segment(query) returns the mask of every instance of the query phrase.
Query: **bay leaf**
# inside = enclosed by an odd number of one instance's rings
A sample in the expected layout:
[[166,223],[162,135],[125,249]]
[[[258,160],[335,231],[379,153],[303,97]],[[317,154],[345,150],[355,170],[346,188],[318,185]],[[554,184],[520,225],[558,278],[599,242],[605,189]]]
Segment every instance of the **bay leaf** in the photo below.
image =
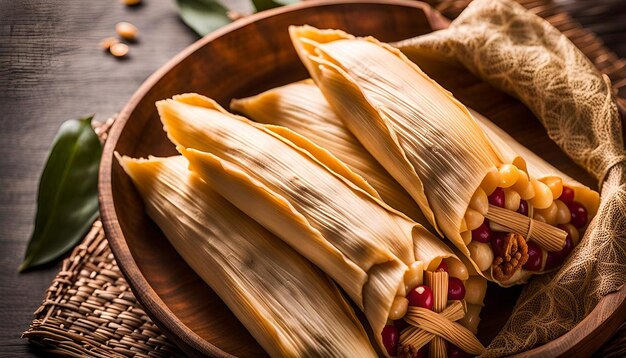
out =
[[34,231],[27,247],[24,260],[18,270],[22,271],[55,260],[77,244],[98,216],[98,204],[97,193],[98,169],[102,153],[102,146],[91,125],[92,116],[78,120],[68,120],[62,124],[54,140],[52,148],[40,179]]
[[299,2],[298,0],[252,0],[252,2],[257,12],[258,12],[286,5],[293,4]]
[[219,2],[215,0],[176,0],[180,16],[185,23],[202,37],[213,31],[231,22],[231,20],[227,14],[229,10]]

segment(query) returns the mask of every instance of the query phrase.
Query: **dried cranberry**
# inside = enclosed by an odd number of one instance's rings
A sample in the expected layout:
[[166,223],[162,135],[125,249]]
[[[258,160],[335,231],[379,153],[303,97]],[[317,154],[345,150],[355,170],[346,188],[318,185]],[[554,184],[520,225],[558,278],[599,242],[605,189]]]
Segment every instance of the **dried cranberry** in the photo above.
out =
[[465,295],[465,288],[463,282],[459,279],[455,277],[449,277],[448,286],[448,300],[460,300],[464,299]]
[[528,249],[528,258],[527,262],[523,266],[523,268],[530,271],[538,271],[541,269],[542,259],[542,249],[536,243],[532,241],[527,241]]
[[587,211],[583,205],[578,202],[574,201],[567,204],[571,214],[571,223],[577,228],[584,227],[587,223],[588,219],[588,215]]
[[529,211],[528,209],[528,205],[527,201],[523,200],[520,200],[520,205],[517,211],[519,213],[525,216],[528,216]]
[[503,232],[494,232],[491,239],[491,243],[492,249],[495,255],[493,256],[500,256],[504,254],[503,251],[503,244],[504,240],[507,235],[507,233]]
[[562,192],[559,198],[558,199],[567,204],[571,203],[574,199],[575,194],[574,190],[566,186],[563,186]]
[[566,257],[570,254],[573,249],[573,244],[571,236],[568,235],[565,241],[564,247],[559,251],[549,251],[547,255],[546,263],[545,268],[546,270],[554,268],[560,266],[564,261]]
[[505,194],[503,189],[499,187],[497,187],[493,193],[488,197],[489,201],[490,204],[495,206],[502,207],[502,209],[505,205]]
[[485,220],[479,227],[474,230],[472,230],[472,240],[484,243],[488,243],[491,239],[492,233],[489,226],[489,222],[486,218]]
[[381,334],[382,336],[382,341],[385,348],[387,352],[390,356],[396,356],[397,354],[399,335],[398,329],[393,325],[386,325],[383,329]]
[[428,286],[424,285],[420,285],[410,291],[406,298],[409,300],[409,306],[421,307],[432,310],[434,303],[433,292]]

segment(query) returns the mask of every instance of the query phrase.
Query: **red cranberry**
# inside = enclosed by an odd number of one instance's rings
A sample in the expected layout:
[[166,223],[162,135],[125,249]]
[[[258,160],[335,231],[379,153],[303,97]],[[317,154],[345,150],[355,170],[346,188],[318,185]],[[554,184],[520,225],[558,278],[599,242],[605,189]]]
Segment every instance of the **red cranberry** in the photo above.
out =
[[447,263],[443,260],[442,260],[438,267],[437,267],[435,271],[441,271],[448,272],[448,267]]
[[527,241],[528,249],[528,258],[527,262],[523,266],[523,268],[530,271],[538,271],[541,269],[542,259],[542,250],[536,243],[532,241]]
[[471,357],[470,355],[458,347],[449,342],[445,342],[447,343],[447,352],[448,358],[462,358]]
[[559,252],[549,251],[547,255],[545,267],[545,271],[546,270],[552,269],[558,266],[563,262],[563,258],[561,256]]
[[432,309],[434,302],[433,293],[431,289],[427,286],[423,285],[418,285],[415,289],[411,290],[407,296],[410,306],[420,307],[428,309]]
[[463,282],[459,279],[455,277],[449,277],[448,286],[448,300],[460,300],[464,299],[465,295],[465,288]]
[[562,250],[560,251],[564,259],[568,257],[570,255],[574,248],[572,237],[569,234],[566,238],[564,246]]
[[547,256],[545,268],[546,270],[554,268],[560,266],[564,261],[566,257],[570,254],[573,249],[573,244],[571,236],[568,235],[565,241],[565,244],[562,250],[558,251],[549,251]]
[[505,238],[508,234],[504,232],[494,232],[491,239],[491,243],[492,249],[495,254],[499,256],[502,252],[503,243]]
[[503,189],[499,187],[497,187],[493,193],[488,197],[489,201],[489,203],[495,206],[502,207],[502,209],[505,205],[505,194]]
[[491,239],[492,233],[489,226],[489,222],[486,218],[483,223],[477,228],[474,230],[472,230],[472,240],[484,243],[488,243]]
[[574,194],[575,194],[574,190],[566,186],[563,186],[562,192],[560,197],[558,199],[567,204],[571,203],[574,199]]
[[519,213],[525,216],[528,216],[528,212],[529,212],[528,208],[528,204],[527,201],[523,200],[520,200],[520,205],[517,211]]
[[576,228],[580,228],[586,225],[588,220],[588,216],[587,211],[583,205],[578,202],[574,201],[567,204],[571,214],[571,222]]
[[390,356],[396,356],[397,354],[399,335],[398,329],[392,325],[386,325],[383,329],[381,334],[382,336],[382,341],[385,348],[387,352]]

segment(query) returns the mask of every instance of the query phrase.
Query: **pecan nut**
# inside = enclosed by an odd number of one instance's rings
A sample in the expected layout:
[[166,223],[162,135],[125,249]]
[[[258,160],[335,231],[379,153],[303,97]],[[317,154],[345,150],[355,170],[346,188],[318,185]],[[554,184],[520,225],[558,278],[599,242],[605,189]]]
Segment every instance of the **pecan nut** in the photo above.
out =
[[521,269],[528,259],[528,246],[524,237],[519,234],[510,232],[506,235],[499,249],[495,254],[497,255],[493,262],[492,272],[495,279],[499,281],[505,281],[511,278],[515,273]]

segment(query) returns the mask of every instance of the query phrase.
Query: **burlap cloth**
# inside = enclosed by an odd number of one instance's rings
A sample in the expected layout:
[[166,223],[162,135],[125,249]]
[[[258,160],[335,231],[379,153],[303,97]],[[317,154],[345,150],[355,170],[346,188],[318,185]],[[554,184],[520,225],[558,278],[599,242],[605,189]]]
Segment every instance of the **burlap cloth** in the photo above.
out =
[[[615,105],[610,84],[598,74],[597,68],[614,79],[614,88],[626,86],[626,63],[604,48],[593,35],[582,29],[548,0],[518,0],[524,7],[545,18],[568,37],[511,1],[477,0],[453,22],[450,28],[419,39],[408,40],[403,45],[416,51],[428,51],[450,61],[458,61],[484,80],[520,98],[540,119],[550,135],[566,153],[596,177],[602,188],[602,201],[598,214],[577,249],[559,272],[532,280],[525,288],[516,309],[503,330],[489,346],[490,355],[498,356],[523,351],[561,336],[584,318],[595,306],[601,297],[622,287],[626,280],[626,175],[620,118]],[[63,263],[61,270],[48,289],[31,325],[23,336],[46,352],[74,356],[182,356],[180,350],[169,341],[152,322],[136,300],[115,262],[104,236],[101,224],[98,220],[84,240]],[[626,323],[601,350],[599,356],[626,356]],[[467,5],[468,0],[445,0],[430,2],[450,18],[456,17]],[[525,45],[527,40],[541,39],[547,53]],[[112,121],[96,129],[103,141]],[[583,52],[577,51],[570,40]]]

